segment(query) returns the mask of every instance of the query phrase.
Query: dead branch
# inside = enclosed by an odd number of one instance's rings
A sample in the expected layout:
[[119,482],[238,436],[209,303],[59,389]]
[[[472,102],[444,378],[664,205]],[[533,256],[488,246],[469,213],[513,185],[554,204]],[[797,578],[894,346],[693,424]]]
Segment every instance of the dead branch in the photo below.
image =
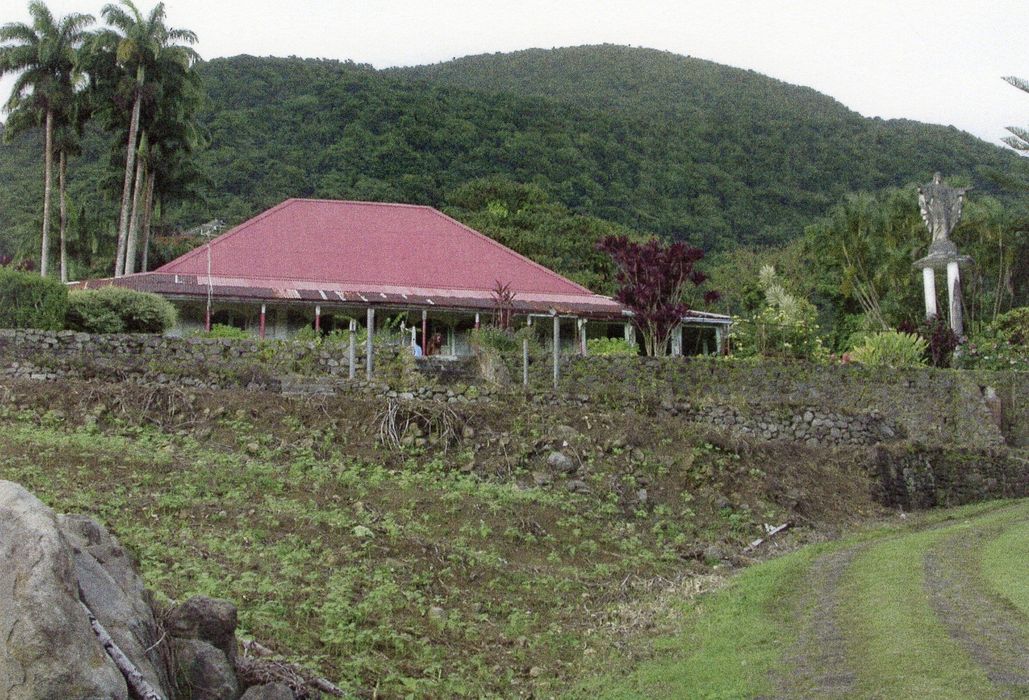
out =
[[742,550],[744,552],[748,552],[753,550],[779,533],[789,528],[792,523],[787,522],[777,526],[767,529],[769,526],[766,525],[767,533],[764,538],[759,538],[753,541]]
[[254,640],[243,640],[242,644],[244,656],[237,660],[237,668],[242,678],[250,684],[282,682],[287,684],[298,698],[312,697],[308,690],[312,688],[323,693],[336,697],[345,697],[345,693],[340,688],[329,681],[296,664],[270,658],[275,656],[275,652]]
[[165,700],[163,696],[151,686],[139,670],[117,645],[86,604],[80,600],[80,604],[86,613],[93,630],[105,651],[125,678],[127,683],[134,693],[142,700]]

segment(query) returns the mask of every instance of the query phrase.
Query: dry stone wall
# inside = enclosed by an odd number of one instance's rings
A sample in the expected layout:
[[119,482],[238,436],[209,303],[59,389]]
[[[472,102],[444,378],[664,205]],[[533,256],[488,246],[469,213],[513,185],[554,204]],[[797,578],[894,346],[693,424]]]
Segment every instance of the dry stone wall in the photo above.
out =
[[356,380],[349,380],[348,347],[296,342],[165,337],[144,335],[93,335],[64,331],[0,330],[0,376],[49,380],[70,377],[201,388],[245,387],[294,394],[368,393],[403,400],[429,400],[463,403],[519,399],[547,405],[584,405],[667,414],[761,440],[799,442],[814,446],[869,445],[903,442],[977,449],[1027,445],[1029,377],[1026,373],[871,369],[853,365],[824,366],[798,362],[750,363],[697,358],[567,357],[562,362],[560,387],[553,391],[550,358],[535,354],[531,359],[528,389],[521,387],[521,354],[491,358],[490,382],[482,380],[477,360],[447,361],[440,358],[413,359],[403,347],[376,348],[374,380],[365,381],[363,348],[359,349]]

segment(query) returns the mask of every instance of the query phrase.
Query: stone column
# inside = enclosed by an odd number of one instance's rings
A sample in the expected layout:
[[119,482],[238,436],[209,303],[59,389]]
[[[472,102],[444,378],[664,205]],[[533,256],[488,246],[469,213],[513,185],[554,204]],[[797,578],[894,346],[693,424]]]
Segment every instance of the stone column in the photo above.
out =
[[948,293],[950,320],[950,324],[955,334],[959,336],[963,334],[963,324],[961,302],[959,267],[958,260],[948,262],[947,267]]
[[935,281],[935,270],[931,267],[927,266],[922,268],[924,288],[924,297],[926,309],[926,318],[931,319],[937,315],[937,307]]

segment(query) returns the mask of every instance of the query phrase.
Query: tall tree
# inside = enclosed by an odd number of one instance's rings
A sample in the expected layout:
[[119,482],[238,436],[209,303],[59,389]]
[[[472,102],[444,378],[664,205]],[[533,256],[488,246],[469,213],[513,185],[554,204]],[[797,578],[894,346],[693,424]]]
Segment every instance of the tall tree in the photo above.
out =
[[199,58],[189,45],[195,44],[198,38],[192,31],[167,27],[164,2],[158,3],[145,18],[131,0],[120,0],[117,4],[107,4],[100,12],[110,27],[98,34],[97,47],[101,52],[113,57],[121,79],[112,87],[123,94],[128,91],[132,103],[126,141],[125,164],[118,229],[118,243],[114,276],[120,276],[134,267],[134,262],[127,261],[132,214],[133,201],[142,195],[143,187],[134,187],[138,169],[136,161],[141,145],[140,130],[144,101],[156,103],[162,80],[187,72]]
[[13,128],[5,129],[5,138],[9,138],[18,131],[31,125],[44,127],[44,186],[40,266],[40,274],[46,277],[48,269],[53,171],[54,139],[56,125],[70,109],[78,59],[77,53],[87,34],[85,30],[93,21],[93,16],[74,12],[57,21],[44,3],[35,0],[28,5],[31,24],[15,22],[5,24],[0,30],[0,74],[17,73],[16,81],[5,107],[12,115]]

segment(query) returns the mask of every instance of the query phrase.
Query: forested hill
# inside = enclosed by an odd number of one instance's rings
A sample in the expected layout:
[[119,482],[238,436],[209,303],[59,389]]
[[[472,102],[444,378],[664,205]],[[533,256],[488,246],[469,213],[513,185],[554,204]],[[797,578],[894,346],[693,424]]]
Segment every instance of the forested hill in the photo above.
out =
[[[216,217],[235,223],[287,197],[304,196],[402,201],[446,206],[449,192],[472,180],[495,174],[538,185],[552,200],[580,212],[645,231],[688,240],[709,249],[789,239],[846,192],[926,181],[937,168],[949,178],[966,175],[979,190],[992,191],[989,170],[1026,172],[1029,162],[953,128],[861,118],[830,98],[750,72],[652,50],[601,46],[472,57],[434,66],[384,71],[333,61],[241,56],[210,61],[201,67],[209,98],[201,121],[211,143],[196,161],[205,180],[197,186],[202,197],[176,202],[166,196],[165,222],[185,228]],[[39,139],[29,135],[0,149],[0,248],[30,234],[38,215]],[[120,174],[106,165],[108,146],[92,135],[72,167],[73,206],[103,207],[113,221]],[[114,192],[99,196],[98,183],[105,180]],[[94,211],[85,218],[103,220]]]

